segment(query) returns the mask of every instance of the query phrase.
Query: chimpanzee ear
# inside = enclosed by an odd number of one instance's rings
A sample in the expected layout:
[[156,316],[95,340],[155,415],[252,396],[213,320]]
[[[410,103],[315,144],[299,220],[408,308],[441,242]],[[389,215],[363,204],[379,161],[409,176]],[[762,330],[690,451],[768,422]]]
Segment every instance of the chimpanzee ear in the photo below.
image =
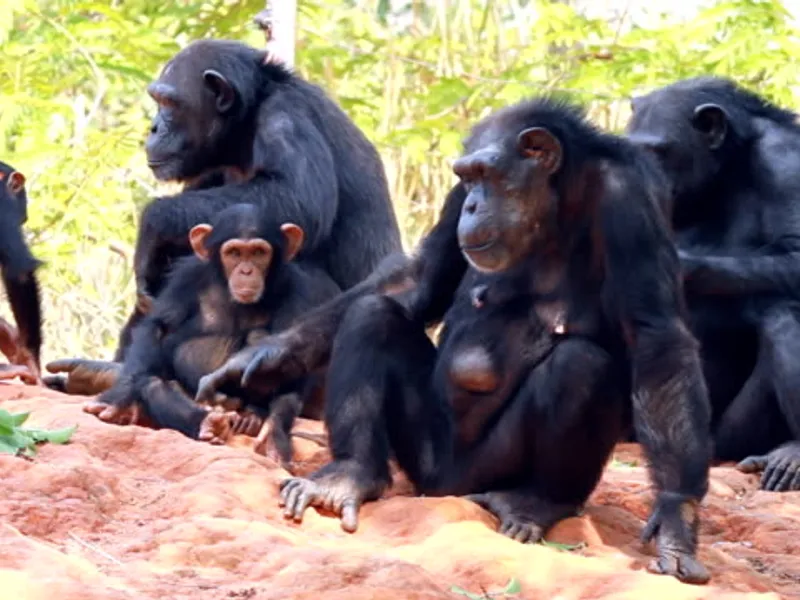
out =
[[208,224],[198,224],[191,229],[189,235],[190,244],[195,255],[200,259],[204,261],[210,261],[210,253],[205,244],[206,240],[213,230],[212,226]]
[[695,108],[691,119],[691,123],[693,127],[706,136],[709,148],[715,150],[722,146],[727,133],[729,117],[727,113],[721,106],[711,103],[699,105]]
[[561,143],[548,129],[541,127],[532,127],[523,131],[518,135],[517,140],[519,151],[526,157],[535,159],[539,165],[549,174],[557,172],[561,165],[563,154]]
[[284,262],[289,262],[294,259],[300,250],[304,241],[305,234],[302,228],[295,224],[291,223],[286,223],[281,226],[281,231],[285,239]]
[[217,109],[220,113],[224,113],[231,109],[235,101],[236,95],[235,90],[226,78],[216,70],[209,69],[203,72],[203,76],[205,84],[214,94],[216,98],[216,105]]
[[9,176],[7,183],[7,188],[12,194],[16,194],[20,192],[24,187],[26,181],[25,176],[21,173],[17,171],[13,171]]

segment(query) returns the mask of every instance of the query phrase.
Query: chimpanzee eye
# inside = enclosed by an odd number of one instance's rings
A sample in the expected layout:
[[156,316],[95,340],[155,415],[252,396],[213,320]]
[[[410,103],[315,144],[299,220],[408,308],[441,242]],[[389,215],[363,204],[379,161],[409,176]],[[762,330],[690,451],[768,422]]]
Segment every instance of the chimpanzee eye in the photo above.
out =
[[253,257],[260,258],[264,256],[264,252],[263,248],[257,247],[252,252]]
[[233,257],[234,258],[240,258],[241,256],[241,252],[239,248],[233,248],[228,251],[229,256]]

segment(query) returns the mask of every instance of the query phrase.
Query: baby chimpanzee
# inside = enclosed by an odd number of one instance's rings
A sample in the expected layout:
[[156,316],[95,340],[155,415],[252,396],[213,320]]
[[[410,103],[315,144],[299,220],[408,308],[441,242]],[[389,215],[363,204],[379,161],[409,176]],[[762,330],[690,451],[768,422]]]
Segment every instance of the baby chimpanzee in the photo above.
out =
[[158,427],[175,429],[193,438],[222,444],[233,432],[254,435],[264,426],[259,442],[265,446],[268,437],[284,466],[291,461],[290,429],[312,395],[317,399],[322,375],[316,374],[290,383],[275,394],[263,394],[249,386],[246,390],[237,382],[230,382],[219,391],[237,408],[247,407],[249,415],[211,410],[193,401],[200,378],[221,366],[231,355],[252,343],[257,337],[286,328],[298,316],[338,294],[340,288],[322,271],[292,262],[303,242],[304,231],[290,222],[273,231],[264,227],[258,206],[239,203],[220,212],[211,224],[198,224],[189,233],[194,255],[178,261],[163,292],[157,297],[148,316],[135,328],[131,348],[114,386],[84,408],[108,423],[127,424],[139,422],[140,410]]

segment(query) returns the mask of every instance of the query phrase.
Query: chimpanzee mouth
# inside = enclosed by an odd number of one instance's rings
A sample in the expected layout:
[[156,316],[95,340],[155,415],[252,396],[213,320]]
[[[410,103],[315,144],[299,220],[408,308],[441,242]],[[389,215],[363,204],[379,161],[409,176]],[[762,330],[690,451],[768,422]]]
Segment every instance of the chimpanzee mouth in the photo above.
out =
[[485,251],[489,249],[496,244],[497,240],[495,239],[491,239],[487,241],[480,244],[473,244],[469,245],[465,244],[460,245],[460,249],[464,252],[474,253],[479,252]]

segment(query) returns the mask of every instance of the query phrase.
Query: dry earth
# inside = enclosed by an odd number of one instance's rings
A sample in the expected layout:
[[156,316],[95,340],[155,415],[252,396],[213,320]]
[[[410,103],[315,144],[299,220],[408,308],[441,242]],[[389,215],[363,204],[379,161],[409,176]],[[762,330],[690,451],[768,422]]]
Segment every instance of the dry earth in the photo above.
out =
[[[690,586],[645,571],[651,550],[637,541],[651,497],[636,445],[620,445],[583,517],[566,520],[550,533],[548,540],[585,546],[571,551],[540,545],[521,545],[495,533],[496,521],[477,506],[457,498],[409,498],[407,484],[396,484],[390,498],[364,507],[359,531],[354,536],[342,532],[336,520],[310,509],[302,525],[284,521],[277,503],[277,485],[288,474],[251,450],[249,439],[237,439],[228,447],[214,447],[192,441],[175,432],[105,425],[80,411],[84,399],[14,384],[0,385],[0,407],[14,412],[33,411],[29,424],[47,427],[80,426],[68,446],[42,446],[35,461],[0,455],[3,497],[0,501],[0,600],[253,599],[399,600],[465,598],[449,590],[453,584],[473,592],[502,588],[513,576],[522,584],[516,598],[556,600],[593,599],[800,598],[800,493],[774,494],[757,491],[757,476],[741,474],[729,467],[713,468],[711,490],[705,503],[700,556],[714,576],[710,586]],[[325,452],[311,441],[294,441],[304,472],[325,461]],[[320,424],[301,420],[296,429],[321,432]]]

